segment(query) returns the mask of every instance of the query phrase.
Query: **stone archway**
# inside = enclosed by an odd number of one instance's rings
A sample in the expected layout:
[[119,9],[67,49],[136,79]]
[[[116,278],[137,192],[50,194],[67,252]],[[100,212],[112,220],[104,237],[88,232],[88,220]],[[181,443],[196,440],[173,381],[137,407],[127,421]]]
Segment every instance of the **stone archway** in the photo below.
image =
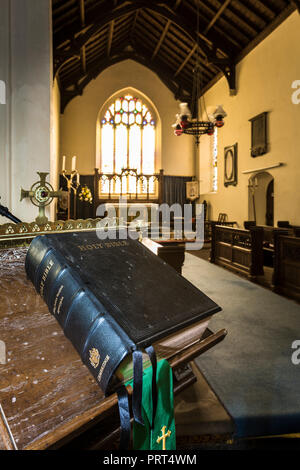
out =
[[249,195],[248,213],[249,219],[255,221],[257,225],[274,225],[274,178],[270,173],[263,171],[265,172],[256,173],[250,176],[248,183]]

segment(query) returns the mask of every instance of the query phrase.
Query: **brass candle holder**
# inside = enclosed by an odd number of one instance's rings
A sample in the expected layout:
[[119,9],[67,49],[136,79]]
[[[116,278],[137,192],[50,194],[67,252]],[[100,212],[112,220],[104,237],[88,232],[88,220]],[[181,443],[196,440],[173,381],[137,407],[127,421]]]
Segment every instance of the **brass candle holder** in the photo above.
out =
[[76,205],[77,191],[80,185],[80,177],[79,173],[76,169],[71,171],[71,172],[68,176],[65,169],[61,173],[67,183],[68,199],[68,220],[71,218],[70,213],[71,194],[73,191],[74,211],[74,219],[76,219]]

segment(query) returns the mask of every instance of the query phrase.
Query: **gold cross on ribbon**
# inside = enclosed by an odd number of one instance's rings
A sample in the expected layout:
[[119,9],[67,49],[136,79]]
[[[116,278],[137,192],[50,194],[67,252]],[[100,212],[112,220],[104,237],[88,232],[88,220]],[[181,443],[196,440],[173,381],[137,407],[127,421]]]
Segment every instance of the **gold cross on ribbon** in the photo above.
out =
[[162,445],[163,445],[162,450],[166,450],[166,440],[171,434],[171,430],[168,430],[168,431],[166,434],[165,431],[167,427],[168,426],[163,426],[161,430],[162,434],[162,436],[158,437],[156,442],[159,444],[161,440],[162,442],[163,440]]

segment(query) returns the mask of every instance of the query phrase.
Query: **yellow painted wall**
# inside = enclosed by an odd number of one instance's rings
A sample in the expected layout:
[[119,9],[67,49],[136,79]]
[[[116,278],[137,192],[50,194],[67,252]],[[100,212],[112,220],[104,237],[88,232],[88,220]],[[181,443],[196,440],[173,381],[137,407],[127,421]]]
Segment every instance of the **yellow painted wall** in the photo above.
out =
[[[220,79],[206,94],[205,99],[207,107],[223,104],[228,115],[225,126],[219,131],[218,160],[219,172],[217,193],[213,194],[206,193],[200,198],[209,202],[211,219],[215,219],[221,211],[227,213],[229,220],[236,220],[241,226],[244,220],[248,220],[248,180],[251,174],[245,175],[242,171],[264,167],[280,162],[284,163],[283,167],[267,170],[274,178],[274,220],[288,220],[293,224],[300,224],[300,104],[293,104],[292,99],[293,92],[300,98],[292,87],[292,83],[300,79],[300,15],[295,12],[237,65],[237,84],[238,92],[236,96],[229,96],[229,90],[225,78]],[[254,158],[250,157],[251,135],[251,126],[248,120],[264,111],[269,111],[269,152],[263,156]],[[224,187],[224,147],[238,142],[238,186]],[[209,178],[208,172],[202,171],[198,178],[206,185]],[[203,158],[207,157],[204,144],[203,149]]]
[[157,152],[157,170],[164,169],[165,174],[190,176],[194,175],[193,139],[188,136],[175,137],[171,126],[175,121],[175,115],[178,111],[178,104],[173,95],[169,90],[154,73],[142,65],[131,60],[127,60],[110,67],[104,71],[84,89],[83,95],[75,98],[69,103],[61,117],[61,135],[60,156],[67,155],[66,171],[71,168],[71,155],[77,155],[77,168],[81,174],[89,174],[94,173],[96,158],[96,123],[99,110],[108,98],[116,92],[127,87],[131,87],[138,90],[150,100],[158,111],[161,125],[161,134]]

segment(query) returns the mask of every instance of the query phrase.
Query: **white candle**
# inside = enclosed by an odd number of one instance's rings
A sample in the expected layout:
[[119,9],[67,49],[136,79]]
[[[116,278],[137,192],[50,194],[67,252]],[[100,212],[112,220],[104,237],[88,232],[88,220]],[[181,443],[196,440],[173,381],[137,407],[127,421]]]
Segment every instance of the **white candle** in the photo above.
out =
[[72,171],[75,171],[76,169],[76,156],[73,156],[72,159]]
[[62,172],[66,171],[65,170],[66,158],[65,154],[62,158]]

